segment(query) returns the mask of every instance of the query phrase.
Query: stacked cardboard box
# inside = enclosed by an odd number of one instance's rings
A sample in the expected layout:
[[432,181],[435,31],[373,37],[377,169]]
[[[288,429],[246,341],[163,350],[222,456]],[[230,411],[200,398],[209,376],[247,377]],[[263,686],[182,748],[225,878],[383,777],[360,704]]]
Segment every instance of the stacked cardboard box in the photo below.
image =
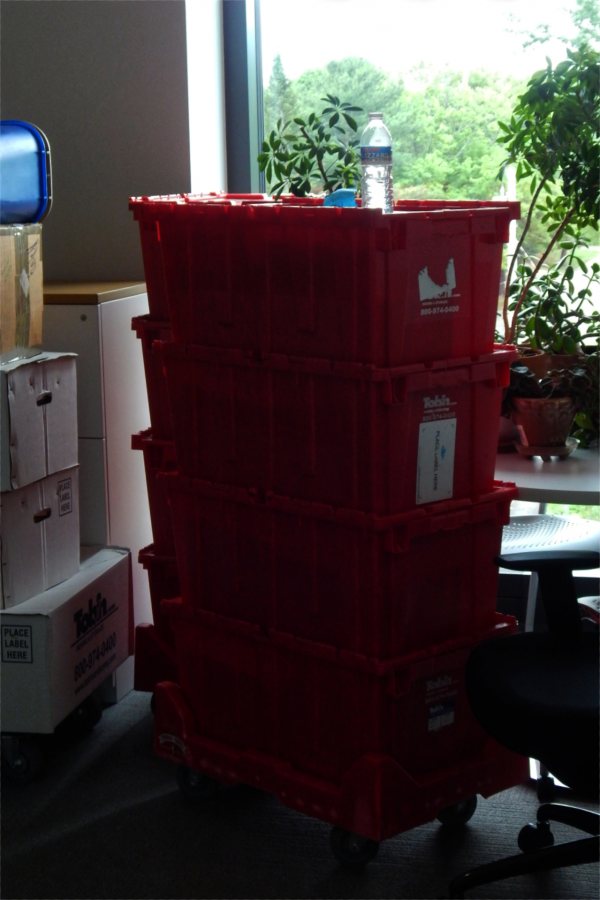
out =
[[81,547],[77,403],[77,354],[41,351],[43,297],[39,225],[2,227],[0,235],[2,258],[0,401],[0,638],[2,670],[2,752],[7,771],[23,776],[35,774],[33,762],[18,744],[24,735],[51,734],[64,719],[73,713],[132,652],[131,567],[129,550],[105,547]]

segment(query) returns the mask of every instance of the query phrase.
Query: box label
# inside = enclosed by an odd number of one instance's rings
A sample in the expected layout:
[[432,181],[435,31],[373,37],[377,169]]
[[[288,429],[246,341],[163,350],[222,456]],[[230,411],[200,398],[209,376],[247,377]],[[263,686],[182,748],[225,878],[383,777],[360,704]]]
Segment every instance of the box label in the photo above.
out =
[[1,625],[2,654],[2,663],[27,663],[31,664],[33,662],[32,641],[32,627],[25,625]]
[[57,487],[58,507],[59,517],[73,513],[73,494],[72,479],[70,478],[59,480]]
[[420,423],[417,464],[417,483],[416,504],[422,504],[453,497],[453,480],[457,421],[456,418],[446,418]]

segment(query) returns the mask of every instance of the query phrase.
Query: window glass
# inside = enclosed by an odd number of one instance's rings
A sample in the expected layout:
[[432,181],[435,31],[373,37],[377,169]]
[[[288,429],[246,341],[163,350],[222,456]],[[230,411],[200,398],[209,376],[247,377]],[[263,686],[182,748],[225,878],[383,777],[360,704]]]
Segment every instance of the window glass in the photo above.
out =
[[364,109],[357,116],[360,131],[370,109],[382,110],[394,141],[394,182],[397,197],[486,199],[499,193],[498,171],[504,155],[496,140],[498,133],[497,120],[508,116],[514,99],[532,73],[545,66],[546,55],[555,63],[565,57],[565,42],[579,31],[578,19],[590,4],[583,0],[431,0],[302,0],[261,0],[261,28],[265,131],[267,136],[278,120],[320,111],[325,105],[320,98],[329,93]]

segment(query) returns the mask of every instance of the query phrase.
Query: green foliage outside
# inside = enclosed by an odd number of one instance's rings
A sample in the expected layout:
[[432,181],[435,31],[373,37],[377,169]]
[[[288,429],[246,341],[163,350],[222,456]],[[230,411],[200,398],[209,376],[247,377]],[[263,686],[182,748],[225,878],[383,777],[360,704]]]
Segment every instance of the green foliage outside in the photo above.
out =
[[319,99],[326,104],[319,113],[311,112],[305,117],[295,116],[291,119],[279,118],[274,128],[266,136],[258,160],[260,170],[264,172],[274,197],[288,192],[298,197],[304,197],[316,190],[332,193],[339,188],[358,188],[360,177],[360,165],[358,127],[355,115],[363,110],[331,95]]
[[[597,337],[600,321],[582,311],[592,296],[591,286],[600,284],[600,265],[588,266],[582,254],[589,245],[588,232],[597,235],[600,191],[600,54],[585,43],[576,48],[566,50],[566,58],[554,67],[549,60],[545,69],[533,74],[507,120],[499,123],[502,133],[498,140],[507,149],[507,162],[516,167],[516,181],[526,189],[528,206],[518,244],[509,269],[503,314],[505,339],[509,342],[526,337],[531,344],[558,353],[575,353],[586,331]],[[546,228],[546,239],[542,251],[535,260],[522,249],[532,215]],[[573,281],[576,269],[585,276],[585,283],[578,289]],[[571,321],[567,322],[567,313],[573,314]]]
[[498,194],[500,187],[497,175],[504,156],[503,150],[495,143],[500,133],[497,120],[508,115],[523,83],[487,73],[477,73],[466,76],[451,72],[436,73],[424,67],[414,73],[410,88],[401,80],[394,80],[367,60],[353,58],[330,62],[323,69],[308,71],[293,81],[286,79],[280,58],[276,58],[265,98],[265,136],[275,130],[279,119],[306,118],[322,108],[324,91],[364,110],[357,118],[359,134],[366,123],[369,111],[382,110],[392,135],[394,150],[394,183],[396,196],[404,198],[445,199],[487,199]]
[[579,517],[587,520],[600,521],[600,506],[586,505],[552,504],[548,504],[546,511],[554,515]]
[[[368,111],[381,110],[392,135],[394,151],[393,160],[395,195],[402,198],[445,199],[491,199],[502,194],[502,185],[497,173],[507,154],[498,139],[502,134],[498,121],[509,121],[518,96],[525,90],[527,82],[489,72],[470,72],[437,71],[423,64],[403,79],[395,79],[365,59],[351,58],[330,62],[322,68],[306,72],[293,81],[287,78],[281,60],[277,56],[264,97],[265,135],[276,129],[278,120],[290,121],[297,117],[305,119],[322,108],[325,93],[340,98],[340,102],[360,107],[365,112],[357,116],[358,135],[366,123]],[[574,34],[563,38],[566,48],[597,47],[600,40],[600,7],[597,0],[572,0],[570,13]],[[547,226],[537,217],[530,224],[524,248],[527,254],[538,256],[547,244]],[[544,43],[549,37],[548,27],[541,22],[533,34],[523,34],[523,47]],[[519,185],[518,195],[525,208],[530,198],[525,186]],[[597,243],[597,233],[589,233],[591,243]]]

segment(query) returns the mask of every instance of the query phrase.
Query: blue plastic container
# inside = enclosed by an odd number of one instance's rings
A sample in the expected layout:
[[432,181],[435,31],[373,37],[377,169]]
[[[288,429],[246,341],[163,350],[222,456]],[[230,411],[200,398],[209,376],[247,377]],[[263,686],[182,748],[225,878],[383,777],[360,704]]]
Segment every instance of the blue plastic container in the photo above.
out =
[[0,125],[0,225],[38,223],[47,216],[51,206],[51,171],[49,142],[43,132],[32,124],[17,120],[1,120]]

